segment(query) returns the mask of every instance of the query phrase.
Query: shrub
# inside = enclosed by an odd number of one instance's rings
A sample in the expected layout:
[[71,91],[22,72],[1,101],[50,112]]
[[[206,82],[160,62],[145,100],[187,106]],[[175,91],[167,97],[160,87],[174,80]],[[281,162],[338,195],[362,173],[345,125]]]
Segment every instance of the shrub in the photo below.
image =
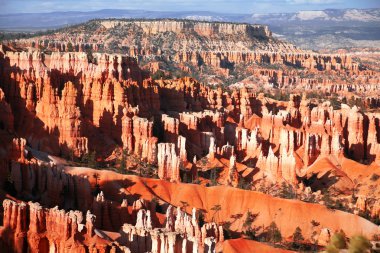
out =
[[158,70],[153,74],[151,75],[153,76],[151,76],[153,80],[158,80],[162,78],[165,78],[165,74],[162,70]]
[[357,235],[350,238],[349,249],[348,247],[349,253],[364,253],[368,251],[371,247],[371,244],[369,240],[365,237],[361,235]]
[[375,173],[371,175],[370,180],[373,181],[377,181],[380,177],[378,174]]
[[328,246],[327,244],[326,251],[328,253],[339,253],[339,249],[335,248],[334,245],[330,244]]
[[345,236],[343,232],[337,232],[339,233],[335,233],[331,238],[330,244],[332,244],[335,248],[339,249],[343,249],[347,247],[346,242]]

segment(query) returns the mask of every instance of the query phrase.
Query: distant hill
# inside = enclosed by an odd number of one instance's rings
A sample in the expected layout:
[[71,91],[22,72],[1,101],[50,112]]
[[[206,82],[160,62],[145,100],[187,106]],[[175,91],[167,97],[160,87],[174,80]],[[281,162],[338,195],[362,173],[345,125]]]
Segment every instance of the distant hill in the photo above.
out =
[[166,18],[189,19],[211,21],[249,22],[251,19],[251,15],[245,14],[225,14],[203,11],[193,11],[171,12],[137,10],[127,10],[106,9],[98,11],[82,12],[77,11],[65,12],[39,13],[24,13],[0,15],[0,29],[6,30],[31,31],[43,29],[49,29],[86,22],[92,19],[117,18],[140,18],[155,19]]
[[278,36],[283,38],[303,48],[318,50],[321,49],[331,49],[357,47],[379,47],[380,43],[380,8],[376,9],[332,9],[313,11],[301,11],[294,13],[251,14],[231,14],[210,12],[193,11],[171,12],[136,10],[121,10],[109,9],[87,12],[66,12],[6,14],[0,15],[0,30],[7,31],[24,31],[31,32],[42,30],[53,29],[85,22],[92,19],[119,18],[143,18],[154,19],[167,18],[201,20],[208,21],[242,22],[254,24],[267,24],[272,31]]
[[293,45],[273,37],[271,32],[266,25],[256,25],[244,23],[207,21],[176,19],[95,19],[79,25],[74,25],[53,31],[48,31],[40,35],[14,41],[15,47],[30,47],[39,48],[49,52],[56,51],[79,51],[86,52],[90,55],[94,53],[117,53],[134,57],[138,60],[140,65],[154,73],[154,78],[170,75],[177,77],[191,74],[194,78],[211,83],[235,83],[252,74],[247,66],[257,62],[268,64],[274,61],[274,53],[279,57],[281,53],[308,53],[298,49]]
[[318,50],[323,49],[331,49],[359,47],[373,47],[378,48],[380,45],[380,9],[346,9],[342,10],[331,9],[319,11],[301,11],[294,13],[254,14],[251,18],[251,22],[257,22],[267,24],[274,33],[303,48]]
[[309,22],[327,22],[331,24],[331,22],[341,23],[354,22],[363,22],[367,23],[374,22],[380,22],[380,9],[326,9],[328,10],[308,11],[301,11],[294,13],[283,13],[261,14],[252,14],[252,21],[258,21],[267,23],[284,22],[290,23]]

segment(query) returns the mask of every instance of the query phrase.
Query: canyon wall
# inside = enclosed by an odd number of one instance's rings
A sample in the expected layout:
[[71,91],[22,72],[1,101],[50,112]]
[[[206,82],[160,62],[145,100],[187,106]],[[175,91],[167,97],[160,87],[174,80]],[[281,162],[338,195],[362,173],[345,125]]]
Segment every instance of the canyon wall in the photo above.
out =
[[[379,169],[380,115],[376,112],[364,112],[360,107],[341,104],[340,109],[335,109],[330,102],[316,103],[298,94],[290,95],[288,101],[279,101],[244,87],[228,90],[206,86],[189,77],[166,80],[151,80],[134,59],[118,55],[96,54],[97,62],[91,62],[90,56],[84,53],[53,53],[49,55],[36,51],[22,52],[2,48],[0,54],[0,184],[6,193],[2,195],[18,201],[4,200],[4,217],[1,232],[7,246],[19,252],[29,249],[33,252],[52,250],[64,250],[110,252],[143,252],[150,250],[157,252],[212,252],[223,240],[223,229],[214,222],[200,225],[196,210],[190,215],[188,205],[207,211],[208,222],[216,220],[220,210],[224,221],[241,211],[237,202],[231,207],[219,204],[220,192],[227,200],[236,193],[242,199],[247,198],[251,204],[260,199],[256,209],[265,214],[270,213],[267,204],[273,200],[276,211],[286,204],[291,206],[280,221],[289,237],[296,227],[286,226],[294,211],[299,215],[307,213],[307,223],[315,218],[309,208],[315,208],[326,216],[322,223],[331,230],[342,226],[351,234],[359,228],[370,228],[369,235],[378,232],[378,228],[370,222],[353,215],[341,212],[335,215],[321,205],[269,199],[266,195],[249,191],[261,184],[268,184],[269,188],[284,185],[304,190],[314,196],[325,187],[351,193],[357,186],[355,182],[372,177]],[[103,162],[103,169],[113,169],[123,173],[130,172],[128,168],[119,168],[117,163],[121,152],[133,157],[138,170],[143,165],[154,165],[152,174],[162,180],[148,180],[133,176],[126,176],[103,170],[94,170],[75,166],[84,165],[76,161],[96,151],[95,161]],[[379,203],[359,196],[356,209],[368,212],[375,219],[379,214]],[[349,58],[337,60],[349,71],[352,66]],[[267,225],[275,218],[263,215],[260,219]],[[64,163],[49,154],[69,158]],[[243,184],[247,191],[233,189]],[[206,201],[206,193],[217,197]],[[310,236],[310,225],[302,225]],[[343,217],[341,223],[336,224],[334,218]],[[203,187],[216,184],[228,185],[217,187]],[[244,202],[245,211],[249,210],[248,202]],[[239,233],[243,227],[234,225]],[[354,225],[348,224],[350,219],[355,221]],[[280,72],[271,72],[272,77]],[[326,231],[321,227],[318,232]]]

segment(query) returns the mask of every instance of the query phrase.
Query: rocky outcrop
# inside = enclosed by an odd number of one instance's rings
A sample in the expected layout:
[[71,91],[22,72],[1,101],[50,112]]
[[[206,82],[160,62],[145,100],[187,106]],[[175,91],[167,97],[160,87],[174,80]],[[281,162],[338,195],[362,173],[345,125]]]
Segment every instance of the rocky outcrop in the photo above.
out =
[[256,166],[257,167],[264,171],[268,178],[269,179],[273,182],[277,181],[278,178],[281,178],[281,174],[279,171],[279,163],[278,165],[279,160],[275,155],[271,147],[269,147],[269,151],[266,157],[262,151],[261,152],[258,158],[258,160]]
[[365,155],[364,150],[365,143],[364,140],[364,125],[365,123],[363,115],[359,112],[356,106],[346,113],[348,113],[346,121],[347,127],[347,138],[345,143],[347,150],[351,157],[358,161],[363,160]]
[[180,181],[180,168],[181,160],[179,156],[177,156],[175,144],[169,143],[162,143],[158,144],[158,158],[157,156],[158,164],[158,174],[159,178],[167,180],[176,182]]
[[171,206],[169,206],[166,214],[166,220],[164,228],[153,228],[152,226],[150,212],[143,209],[138,211],[136,225],[124,224],[121,231],[121,240],[123,245],[127,245],[131,250],[133,252],[155,252],[159,253],[170,252],[214,252],[217,243],[222,242],[224,239],[222,227],[218,226],[214,223],[206,223],[200,228],[198,224],[198,220],[196,216],[196,211],[194,208],[191,217],[179,208],[175,209]]
[[[369,214],[374,220],[380,216],[376,187],[380,146],[380,130],[378,108],[379,73],[363,64],[359,65],[346,55],[325,55],[305,51],[273,38],[267,27],[258,25],[166,20],[144,21],[113,20],[103,21],[90,21],[92,32],[87,34],[88,27],[79,24],[77,32],[67,33],[64,42],[60,33],[32,39],[34,43],[27,51],[17,52],[27,40],[20,40],[0,49],[0,175],[1,197],[13,199],[4,201],[4,226],[0,231],[0,252],[3,245],[17,252],[173,252],[216,252],[224,239],[223,228],[216,222],[206,223],[216,217],[236,233],[242,232],[242,217],[251,219],[251,206],[263,229],[274,221],[280,225],[284,236],[290,237],[301,217],[305,218],[299,224],[305,234],[325,246],[334,230],[342,227],[351,234],[364,227],[368,235],[378,233],[376,225],[354,215],[337,211],[333,213],[321,205],[270,197],[250,190],[254,189],[277,195],[328,204],[323,192],[332,190],[337,201],[342,195],[359,196],[356,205],[346,205],[358,214]],[[206,79],[206,86],[190,77],[167,79],[169,75],[182,75],[187,72]],[[98,53],[97,50],[108,51],[111,47],[131,56]],[[196,209],[189,212],[190,205],[202,209],[202,227]],[[324,93],[332,100],[320,102]],[[46,48],[47,55],[32,47]],[[93,166],[94,158],[97,170],[82,167]],[[147,70],[156,72],[150,79]],[[306,92],[303,96],[289,92]],[[247,211],[247,218],[239,215]],[[107,32],[113,36],[110,41]]]
[[149,121],[145,118],[141,118],[137,116],[129,117],[125,108],[124,111],[124,115],[122,119],[122,132],[121,137],[123,144],[123,148],[127,150],[128,153],[136,155],[149,163],[156,163],[157,159],[157,145],[158,139],[153,136],[153,122]]
[[217,34],[242,34],[246,36],[266,37],[270,37],[271,33],[267,26],[242,24],[225,23],[200,22],[185,20],[181,21],[171,20],[143,21],[128,21],[116,20],[114,21],[101,21],[101,25],[108,29],[118,26],[126,26],[129,24],[131,24],[141,28],[144,33],[151,34],[163,33],[167,32],[182,33],[190,33],[195,32],[203,36],[211,36]]
[[57,208],[48,209],[44,208],[37,203],[19,203],[9,200],[3,201],[4,215],[4,228],[2,236],[2,240],[11,248],[16,252],[33,252],[64,251],[69,250],[73,252],[89,251],[106,252],[113,252],[117,248],[106,241],[94,234],[94,229],[93,225],[94,217],[91,213],[87,213],[85,220],[82,213],[78,211],[74,211],[66,212]]
[[8,130],[9,131],[13,131],[14,129],[14,118],[11,107],[10,106],[5,99],[5,95],[1,88],[0,89],[0,129]]
[[[278,103],[245,88],[234,91],[230,94],[219,89],[213,90],[190,78],[154,81],[150,79],[139,80],[139,74],[132,71],[136,66],[132,60],[118,56],[97,54],[98,64],[91,64],[81,53],[55,54],[46,57],[42,54],[6,52],[3,58],[25,70],[32,68],[34,72],[23,72],[3,64],[3,81],[11,83],[12,90],[7,86],[4,90],[4,96],[9,98],[11,111],[17,115],[14,120],[16,132],[33,148],[56,154],[80,156],[93,150],[108,153],[116,147],[122,145],[128,152],[151,164],[159,163],[159,177],[175,181],[179,181],[179,167],[195,156],[199,159],[209,153],[211,157],[223,157],[229,160],[234,150],[237,162],[253,160],[253,165],[268,174],[273,181],[284,180],[294,183],[301,168],[305,169],[321,157],[332,156],[339,157],[345,154],[357,161],[373,161],[377,160],[378,132],[378,116],[374,114],[368,116],[360,112],[358,108],[334,110],[329,102],[310,108],[310,102],[298,95],[291,95],[289,102]],[[33,122],[31,129],[21,129],[20,124],[25,121]],[[173,148],[166,148],[158,142],[173,144]],[[79,74],[82,70],[85,75],[74,76],[70,73]],[[2,120],[9,123],[13,120]],[[17,95],[23,99],[16,99]],[[48,139],[45,133],[49,133]]]
[[376,160],[379,165],[380,163],[380,156],[377,154],[380,154],[380,116],[373,115],[369,115],[369,124],[367,140],[367,154],[366,158],[371,162]]
[[25,157],[26,151],[25,146],[26,148],[26,140],[22,138],[14,138],[12,144],[12,148],[10,152],[10,160],[18,161],[23,162],[25,161]]
[[[127,107],[138,107],[140,114],[146,117],[159,109],[158,91],[149,80],[143,80],[144,75],[135,62],[131,58],[114,55],[100,54],[96,56],[97,64],[90,63],[88,56],[84,53],[54,53],[48,56],[38,52],[14,52],[9,51],[1,55],[1,70],[3,74],[1,78],[3,92],[1,97],[7,97],[11,108],[6,106],[2,107],[7,116],[1,120],[3,126],[12,132],[13,128],[30,143],[33,148],[58,155],[75,156],[79,157],[93,150],[102,151],[112,145],[121,143],[123,108]],[[91,137],[95,135],[102,135],[105,141],[100,143]],[[22,127],[25,122],[29,124],[28,128]],[[17,116],[12,120],[12,114]]]
[[[16,194],[24,199],[39,199],[41,204],[50,207],[59,206],[60,208],[64,208],[80,210],[83,212],[89,210],[92,203],[92,198],[91,194],[92,190],[91,186],[87,178],[73,176],[66,174],[62,168],[58,168],[54,165],[32,163],[32,162],[23,163],[12,161],[7,169],[10,171],[9,177],[13,184]],[[6,178],[2,178],[3,181],[9,180]]]
[[237,186],[239,180],[236,165],[236,156],[234,155],[233,154],[230,158],[228,170],[227,181],[227,185],[231,185],[235,187]]

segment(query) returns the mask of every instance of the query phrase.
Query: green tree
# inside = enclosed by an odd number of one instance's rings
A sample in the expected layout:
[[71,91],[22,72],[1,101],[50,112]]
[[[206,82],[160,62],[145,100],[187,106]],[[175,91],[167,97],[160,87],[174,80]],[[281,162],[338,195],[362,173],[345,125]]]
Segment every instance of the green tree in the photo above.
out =
[[293,246],[298,247],[300,247],[301,243],[304,239],[303,234],[302,236],[302,231],[300,227],[297,227],[294,232],[292,236],[293,242]]
[[102,192],[101,191],[100,186],[98,180],[99,182],[100,177],[98,173],[94,173],[93,176],[93,177],[95,180],[95,189],[93,193],[95,197],[98,193]]
[[348,246],[349,253],[366,253],[371,248],[371,244],[369,240],[365,237],[362,235],[358,235],[350,238],[349,247]]
[[335,206],[335,202],[333,198],[332,198],[330,193],[327,189],[323,194],[322,200],[324,201],[325,206],[327,206],[329,208],[334,208]]
[[222,223],[224,238],[227,239],[232,239],[231,232],[231,227],[232,223],[228,221],[227,223],[227,221]]
[[158,70],[153,74],[151,76],[153,80],[160,80],[161,78],[165,78],[165,74],[162,70]]
[[217,204],[218,205],[214,205],[211,209],[213,212],[214,210],[214,213],[212,219],[214,222],[215,220],[215,216],[221,209],[221,205]]
[[187,173],[185,172],[184,171],[183,176],[182,182],[184,183],[188,183]]
[[246,218],[243,224],[243,229],[245,230],[249,230],[247,229],[251,228],[252,224],[254,220],[254,216],[252,212],[249,209],[246,214]]
[[92,152],[84,154],[81,159],[81,162],[85,165],[83,166],[87,166],[91,168],[97,168],[98,164],[97,165],[96,155],[96,151],[92,151]]
[[128,151],[124,149],[122,151],[121,157],[119,163],[119,171],[122,173],[124,173],[126,169],[127,158],[128,154],[127,155]]
[[318,231],[317,233],[318,227],[320,224],[320,222],[313,220],[311,221],[312,231],[313,231],[311,235],[312,248],[313,251],[316,251],[318,247],[317,245],[318,243],[318,233],[319,235]]
[[296,194],[295,194],[292,186],[284,182],[281,184],[280,195],[281,198],[292,199],[296,198]]
[[341,101],[335,96],[333,96],[330,100],[332,106],[334,110],[340,110],[341,108]]
[[350,107],[354,107],[352,106],[356,105],[356,100],[354,96],[351,96],[351,97],[347,102]]
[[256,238],[256,230],[252,228],[252,225],[255,220],[256,219],[258,215],[253,213],[249,210],[248,210],[246,214],[246,217],[243,224],[243,228],[244,234],[248,236],[252,240]]
[[326,246],[326,252],[329,253],[339,253],[339,249],[337,249],[334,245],[330,244]]
[[67,51],[69,52],[73,52],[74,50],[73,51],[73,46],[71,42],[70,41],[67,45]]
[[331,237],[330,244],[332,244],[335,248],[340,249],[345,249],[347,247],[345,235],[342,231],[336,233]]
[[211,186],[213,186],[217,185],[217,177],[216,168],[212,168],[214,169],[211,169],[211,172],[210,176]]
[[241,176],[239,174],[238,188],[245,190],[250,190],[251,188],[251,184]]
[[88,159],[88,166],[91,168],[97,168],[98,166],[96,158],[96,151],[94,151],[90,153]]
[[280,231],[277,226],[275,222],[272,222],[267,229],[267,236],[268,241],[272,243],[273,244],[277,243],[282,241],[282,236]]
[[93,55],[92,47],[88,47],[86,48],[86,52],[88,63],[90,63],[97,64],[97,60]]
[[72,162],[74,162],[75,154],[73,149],[70,149],[69,153],[70,152],[69,154],[70,160]]
[[199,226],[202,227],[205,223],[205,217],[204,210],[199,210],[198,214],[198,218]]

